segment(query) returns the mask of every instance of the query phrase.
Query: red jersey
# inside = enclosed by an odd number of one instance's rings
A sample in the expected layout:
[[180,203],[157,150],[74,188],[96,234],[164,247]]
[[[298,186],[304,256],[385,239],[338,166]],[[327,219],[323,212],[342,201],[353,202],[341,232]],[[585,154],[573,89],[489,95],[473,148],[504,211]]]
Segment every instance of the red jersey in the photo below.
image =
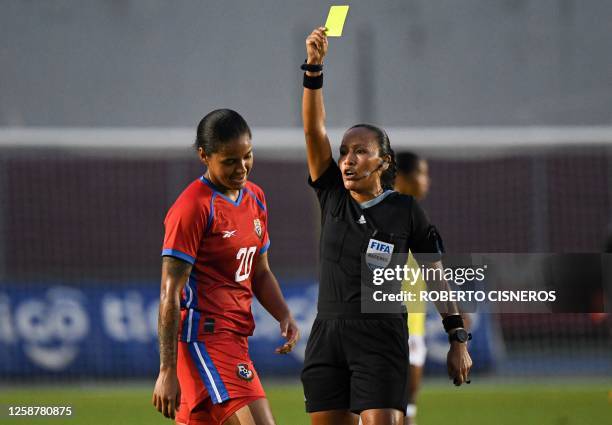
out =
[[267,229],[267,210],[263,190],[254,184],[248,181],[235,201],[219,192],[207,178],[201,177],[189,185],[178,198],[168,212],[164,222],[165,232],[162,255],[175,257],[194,265],[182,295],[181,310],[180,341],[202,341],[204,333],[227,331],[246,336],[252,335],[255,327],[251,311],[252,291],[252,270],[260,255],[267,251],[270,244]]

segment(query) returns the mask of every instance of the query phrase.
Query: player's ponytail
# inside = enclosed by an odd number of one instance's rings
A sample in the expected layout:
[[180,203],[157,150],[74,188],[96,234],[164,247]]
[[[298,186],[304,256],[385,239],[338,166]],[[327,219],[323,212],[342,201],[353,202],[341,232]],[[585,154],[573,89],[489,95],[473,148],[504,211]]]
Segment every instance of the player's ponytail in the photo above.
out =
[[379,153],[380,157],[390,156],[389,164],[386,170],[381,175],[381,185],[383,189],[388,190],[388,189],[393,190],[397,168],[396,167],[395,154],[390,145],[390,141],[388,136],[384,129],[375,125],[364,123],[353,125],[350,129],[357,128],[365,128],[376,134],[376,140],[379,146]]
[[251,138],[251,131],[248,125],[242,116],[238,113],[230,109],[217,109],[207,114],[198,124],[196,138],[194,145],[195,149],[202,148],[206,154],[212,154],[218,151],[223,144],[246,134]]

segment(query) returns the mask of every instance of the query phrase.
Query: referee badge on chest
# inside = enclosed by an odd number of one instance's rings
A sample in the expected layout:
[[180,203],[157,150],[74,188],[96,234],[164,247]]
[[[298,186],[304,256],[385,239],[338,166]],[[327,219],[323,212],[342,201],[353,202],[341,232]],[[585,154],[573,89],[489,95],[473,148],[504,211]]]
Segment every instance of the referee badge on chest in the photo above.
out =
[[260,219],[254,219],[254,230],[259,239],[262,239],[263,234],[262,227]]
[[394,244],[385,242],[372,238],[368,241],[368,244],[365,256],[366,263],[371,270],[387,267],[392,258]]

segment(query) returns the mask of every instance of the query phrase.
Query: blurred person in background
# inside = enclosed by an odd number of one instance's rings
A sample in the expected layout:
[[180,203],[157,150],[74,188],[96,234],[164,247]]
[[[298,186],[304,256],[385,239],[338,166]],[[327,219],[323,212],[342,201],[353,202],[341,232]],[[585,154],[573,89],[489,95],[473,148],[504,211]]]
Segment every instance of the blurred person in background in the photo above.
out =
[[[425,337],[426,333],[426,305],[419,305],[416,312],[411,313],[408,307],[408,319],[410,362],[408,394],[408,405],[406,410],[405,425],[416,425],[417,403],[417,397],[421,385],[427,350]],[[429,192],[431,180],[429,173],[429,165],[427,160],[412,152],[405,151],[396,153],[397,173],[395,179],[395,190],[400,193],[414,197],[419,202],[423,201]],[[415,286],[410,290],[416,293],[426,289],[425,281],[421,278],[416,281]],[[466,329],[470,328],[471,319],[469,313],[462,313],[464,324]],[[409,260],[410,267],[419,267],[411,254]],[[409,307],[417,307],[416,303],[409,303]]]
[[[324,28],[317,28],[306,39],[307,61],[302,67],[305,71],[302,110],[310,184],[317,194],[322,217],[318,311],[307,345],[302,376],[306,408],[313,425],[345,425],[357,423],[359,417],[365,425],[402,425],[407,404],[408,336],[405,314],[397,313],[368,314],[361,311],[361,260],[364,246],[384,245],[396,253],[434,253],[430,257],[441,258],[441,240],[423,211],[412,197],[402,195],[392,190],[395,173],[395,158],[385,131],[371,124],[358,124],[346,130],[341,144],[338,164],[333,159],[330,144],[325,127],[325,112],[322,90],[323,83],[322,66],[329,45]],[[450,348],[447,359],[449,375],[458,386],[467,381],[472,362],[466,348],[467,334],[456,306],[451,303],[447,312],[442,313],[444,327],[449,335]],[[440,261],[432,260],[433,267],[441,267]]]
[[252,335],[255,326],[251,310],[253,294],[272,316],[279,321],[281,333],[288,341],[275,352],[285,354],[291,351],[299,337],[298,329],[283,297],[276,279],[269,266],[267,252],[269,245],[267,207],[263,190],[247,179],[253,165],[253,158],[250,127],[237,112],[221,108],[206,115],[198,125],[195,145],[200,160],[207,168],[206,173],[191,183],[180,195],[168,212],[164,222],[165,228],[158,330],[160,354],[160,370],[153,394],[153,405],[167,418],[176,418],[177,424],[216,425],[274,425],[274,420],[258,375],[249,356],[247,338]]
[[[415,425],[417,410],[417,396],[420,388],[427,351],[425,339],[426,304],[419,307],[419,312],[411,312],[408,308],[408,320],[410,363],[408,378],[408,404],[406,410],[405,425]],[[425,198],[430,188],[430,180],[428,162],[412,152],[400,152],[396,154],[397,173],[395,179],[395,190],[400,193],[412,196],[419,202]],[[412,291],[416,293],[427,288],[423,279],[418,279]],[[409,264],[414,267],[418,267],[415,260],[410,255]],[[410,304],[415,308],[415,303]]]
[[396,161],[397,173],[395,179],[395,190],[400,193],[413,196],[417,201],[421,202],[428,194],[430,187],[429,165],[426,159],[420,157],[416,154],[412,152],[398,152],[396,155]]

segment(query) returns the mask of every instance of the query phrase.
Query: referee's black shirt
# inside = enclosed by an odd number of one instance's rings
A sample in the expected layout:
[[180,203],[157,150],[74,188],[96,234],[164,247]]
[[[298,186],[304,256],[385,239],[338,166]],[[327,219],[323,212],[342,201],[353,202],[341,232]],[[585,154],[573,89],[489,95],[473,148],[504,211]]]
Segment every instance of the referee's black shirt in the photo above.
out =
[[349,315],[354,317],[355,311],[359,312],[361,289],[361,258],[373,234],[386,235],[386,242],[394,243],[393,253],[407,253],[409,249],[414,253],[441,253],[440,239],[424,212],[412,196],[404,195],[389,190],[376,198],[361,205],[351,197],[349,191],[345,189],[340,169],[333,159],[327,170],[314,182],[309,178],[309,185],[315,189],[320,204],[322,225],[320,244],[320,278],[318,308],[319,313],[331,313],[340,318],[344,310]]

